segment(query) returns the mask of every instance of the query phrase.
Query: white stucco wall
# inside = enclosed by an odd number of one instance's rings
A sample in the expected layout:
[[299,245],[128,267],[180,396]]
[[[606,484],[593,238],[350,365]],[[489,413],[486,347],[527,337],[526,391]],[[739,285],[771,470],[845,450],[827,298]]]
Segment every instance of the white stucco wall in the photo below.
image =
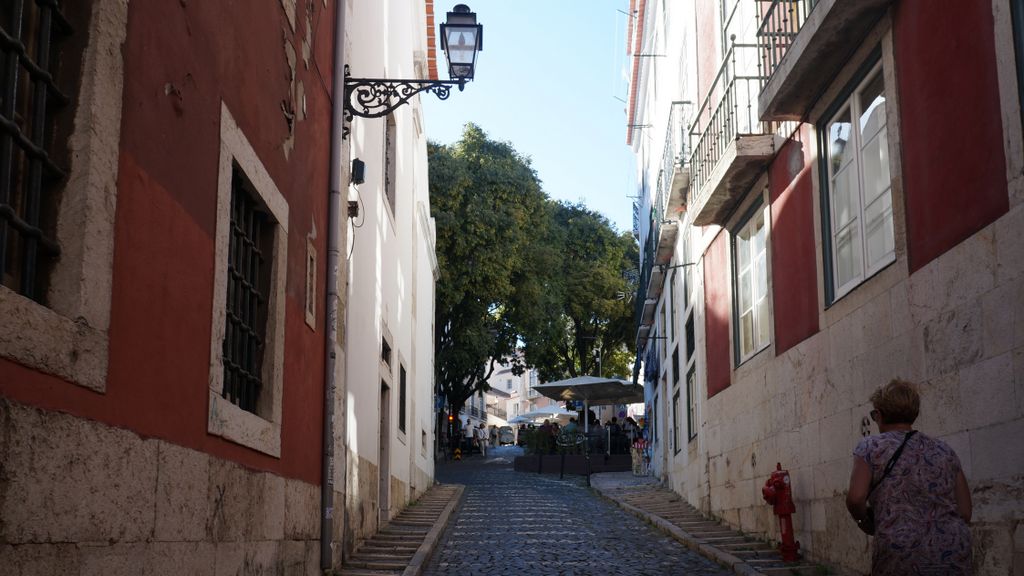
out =
[[[348,219],[348,294],[345,343],[346,366],[347,504],[351,523],[358,532],[373,531],[380,497],[377,475],[381,469],[381,410],[386,410],[390,424],[387,436],[389,505],[385,516],[394,514],[433,483],[432,418],[434,274],[433,221],[429,217],[428,172],[421,106],[418,97],[395,111],[395,206],[393,212],[385,196],[385,119],[354,118],[349,137],[351,156],[366,163],[365,182],[348,190],[348,199],[359,203],[359,217]],[[348,59],[353,77],[418,78],[421,72],[415,61],[426,53],[425,15],[423,2],[389,1],[352,3],[347,26],[350,46]],[[406,368],[406,431],[399,431],[400,366]],[[383,338],[390,340],[392,362],[390,370],[380,361]],[[389,387],[390,405],[381,407],[381,381]]]

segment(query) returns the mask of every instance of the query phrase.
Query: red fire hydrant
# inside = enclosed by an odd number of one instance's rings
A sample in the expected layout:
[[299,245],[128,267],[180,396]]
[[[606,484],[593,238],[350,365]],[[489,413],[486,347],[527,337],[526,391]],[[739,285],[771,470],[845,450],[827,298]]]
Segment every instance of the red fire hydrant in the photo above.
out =
[[791,562],[798,560],[799,542],[795,541],[792,522],[792,515],[795,511],[795,506],[792,499],[792,493],[789,472],[781,469],[781,463],[777,463],[777,470],[773,471],[762,489],[763,499],[773,506],[774,514],[779,517],[781,540],[779,547],[783,562]]

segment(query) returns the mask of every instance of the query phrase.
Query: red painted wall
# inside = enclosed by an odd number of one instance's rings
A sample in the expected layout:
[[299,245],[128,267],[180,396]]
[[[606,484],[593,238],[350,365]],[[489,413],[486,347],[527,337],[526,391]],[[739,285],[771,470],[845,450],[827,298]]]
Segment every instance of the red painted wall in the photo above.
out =
[[792,140],[788,141],[769,166],[771,214],[771,249],[775,346],[777,356],[819,331],[813,203],[812,155],[809,136],[810,128],[805,124]]
[[[313,233],[320,258],[318,279],[326,278],[324,263],[329,150],[330,83],[333,13],[314,1],[313,54],[320,66],[306,68],[301,60],[305,24],[300,22],[294,37],[282,33],[289,25],[278,0],[255,0],[243,10],[228,2],[136,2],[131,4],[125,53],[125,82],[118,187],[108,381],[103,395],[0,359],[0,395],[46,409],[62,411],[138,432],[142,436],[160,438],[260,469],[319,484],[320,467],[324,355],[323,306],[319,303],[315,333],[303,322],[306,238]],[[284,389],[280,460],[206,434],[214,262],[214,237],[222,98],[290,205],[286,307]],[[297,123],[289,160],[282,150],[289,128],[280,106],[293,100],[284,42],[292,41],[297,55],[296,79],[304,84],[308,119]],[[300,1],[299,18],[307,12]]]
[[960,2],[954,11],[944,2],[905,1],[897,4],[894,19],[894,46],[902,128],[902,160],[907,209],[908,247],[911,272],[915,271],[1007,212],[1008,201],[995,54],[992,8],[990,2]]
[[[694,5],[696,22],[697,44],[697,87],[698,101],[695,106],[699,107],[707,96],[722,63],[721,55],[724,51],[720,45],[721,30],[720,25],[720,16],[721,4],[720,0],[695,0]],[[713,103],[709,110],[705,110],[702,116],[702,121],[707,121],[707,117],[714,111],[715,107]]]
[[728,256],[728,233],[721,231],[704,254],[705,310],[705,331],[707,362],[707,385],[709,398],[731,385],[731,346],[729,336],[731,301],[730,272]]

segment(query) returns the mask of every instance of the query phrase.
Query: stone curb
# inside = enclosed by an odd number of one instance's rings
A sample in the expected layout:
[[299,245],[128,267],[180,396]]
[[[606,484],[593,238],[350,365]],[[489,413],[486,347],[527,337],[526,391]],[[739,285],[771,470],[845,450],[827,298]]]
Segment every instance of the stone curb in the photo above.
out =
[[442,534],[447,526],[453,511],[461,501],[465,487],[464,485],[454,485],[456,491],[438,518],[409,562],[409,564],[403,572],[401,576],[419,576],[423,571],[425,565],[429,560]]
[[649,522],[670,535],[688,548],[720,564],[729,568],[736,574],[743,576],[768,576],[751,566],[738,557],[708,544],[699,541],[696,537],[665,520],[607,494],[599,488],[593,487],[594,491],[604,498],[614,503],[624,510]]

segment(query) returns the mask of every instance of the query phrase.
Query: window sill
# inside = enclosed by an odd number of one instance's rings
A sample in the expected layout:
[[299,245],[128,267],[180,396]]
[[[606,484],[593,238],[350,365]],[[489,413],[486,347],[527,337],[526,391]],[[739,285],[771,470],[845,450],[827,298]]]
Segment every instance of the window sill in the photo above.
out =
[[209,434],[222,437],[227,440],[280,459],[281,448],[280,443],[280,425],[266,420],[255,414],[245,411],[211,390],[209,394],[209,413],[207,430]]
[[5,287],[0,286],[0,318],[5,319],[0,325],[0,356],[45,373],[51,374],[99,393],[105,392],[108,363],[108,332],[89,326],[84,319],[74,321]]

